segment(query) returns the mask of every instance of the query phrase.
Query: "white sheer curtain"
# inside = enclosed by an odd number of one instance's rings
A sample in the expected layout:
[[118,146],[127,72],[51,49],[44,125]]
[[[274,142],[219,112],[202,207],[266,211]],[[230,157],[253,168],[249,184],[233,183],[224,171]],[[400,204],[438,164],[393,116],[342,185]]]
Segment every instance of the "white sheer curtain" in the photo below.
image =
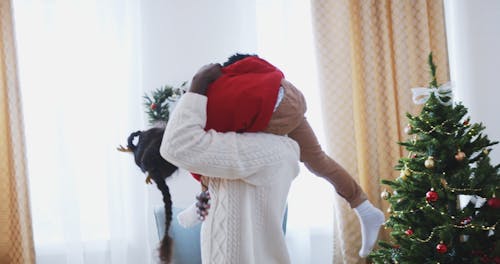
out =
[[[272,62],[284,71],[286,78],[296,85],[303,93],[306,99],[308,107],[306,115],[320,142],[325,149],[321,109],[317,79],[316,66],[312,28],[310,2],[301,0],[257,0],[257,26],[258,54]],[[301,175],[293,182],[289,197],[288,224],[286,238],[292,262],[297,264],[318,263],[332,263],[334,213],[333,206],[334,196],[337,195],[331,185],[326,181],[311,174],[305,167],[301,165]]]
[[[141,173],[132,163],[132,157],[115,150],[116,145],[124,143],[129,133],[146,126],[143,119],[141,76],[141,0],[15,0],[14,4],[15,20],[18,45],[20,81],[23,93],[35,243],[38,263],[62,264],[85,263],[155,263],[157,241],[151,206],[159,202],[149,191],[152,186],[146,186]],[[309,1],[295,0],[256,0],[256,10],[258,54],[281,67],[288,78],[305,94],[308,105],[307,117],[322,142],[323,132],[315,69],[314,47],[312,38]],[[303,166],[302,174],[293,184],[289,201],[287,240],[293,263],[332,263],[333,188],[325,181],[312,175]],[[181,53],[190,53],[181,47],[177,47]]]
[[[496,141],[500,140],[500,125],[496,112],[491,110],[497,108],[500,94],[498,87],[498,70],[500,66],[500,26],[500,2],[495,0],[480,0],[476,1],[456,0],[444,0],[445,7],[448,45],[451,79],[454,84],[454,91],[455,100],[460,101],[468,108],[471,119],[476,122],[482,122],[486,127],[485,132],[491,140]],[[492,151],[490,156],[494,164],[500,162],[500,150]]]
[[129,133],[143,127],[140,79],[140,14],[139,0],[54,0],[50,1],[16,0],[14,4],[19,61],[20,81],[23,94],[35,244],[38,264],[81,263],[150,263],[154,259],[156,244],[151,238],[155,230],[144,179],[133,163],[131,156],[115,151],[116,145],[125,143]]

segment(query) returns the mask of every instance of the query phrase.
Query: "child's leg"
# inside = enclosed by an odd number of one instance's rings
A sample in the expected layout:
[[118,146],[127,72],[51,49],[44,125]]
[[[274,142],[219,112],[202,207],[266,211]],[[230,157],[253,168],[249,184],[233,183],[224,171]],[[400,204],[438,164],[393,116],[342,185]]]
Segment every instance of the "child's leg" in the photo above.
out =
[[362,247],[358,254],[363,257],[367,256],[373,247],[376,241],[380,227],[384,220],[384,216],[382,212],[371,204],[367,199],[365,194],[361,188],[347,172],[343,168],[327,155],[323,151],[313,131],[304,116],[306,109],[306,103],[302,93],[286,80],[283,80],[281,84],[285,90],[284,98],[273,115],[269,125],[265,132],[283,135],[287,134],[292,138],[297,141],[300,147],[301,155],[301,159],[309,170],[315,174],[328,180],[335,188],[338,194],[348,201],[350,205],[355,211],[360,221],[362,234]]
[[302,93],[292,84],[286,80],[282,80],[281,84],[284,89],[285,94],[280,104],[272,116],[268,126],[264,132],[282,135],[287,134],[299,144],[301,153],[301,160],[311,172],[328,180],[335,188],[338,193],[348,201],[352,208],[354,208],[366,200],[366,196],[360,187],[346,171],[338,164],[324,153],[313,131],[304,116],[306,109],[306,103]]
[[366,257],[371,251],[377,239],[380,227],[384,220],[384,216],[382,212],[368,201],[366,195],[361,188],[348,173],[336,162],[323,152],[312,129],[305,118],[302,122],[296,129],[289,133],[289,136],[298,142],[301,150],[301,160],[309,170],[318,176],[322,177],[329,181],[335,188],[338,194],[348,201],[350,205],[355,211],[360,221],[362,234],[362,247],[359,252],[360,257]]
[[345,199],[353,209],[367,199],[366,195],[359,185],[357,183],[344,168],[328,156],[322,149],[312,129],[306,119],[304,117],[302,122],[296,129],[289,133],[289,137],[298,142],[301,150],[300,158],[307,168],[316,175],[324,178],[332,184],[339,195]]

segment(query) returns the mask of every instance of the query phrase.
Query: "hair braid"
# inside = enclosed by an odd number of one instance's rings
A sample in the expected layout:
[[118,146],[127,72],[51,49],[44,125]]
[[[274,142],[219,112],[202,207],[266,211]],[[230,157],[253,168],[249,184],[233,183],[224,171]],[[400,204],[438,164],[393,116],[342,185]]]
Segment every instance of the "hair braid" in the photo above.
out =
[[[162,193],[165,212],[165,232],[159,248],[159,256],[162,262],[166,263],[170,262],[172,255],[172,248],[173,240],[168,234],[169,229],[172,221],[172,204],[170,191],[165,181],[167,177],[169,177],[177,170],[176,166],[163,159],[160,154],[159,149],[161,144],[164,131],[164,127],[156,127],[143,131],[138,131],[131,134],[128,139],[128,148],[133,151],[135,161],[138,166],[143,172],[147,172],[148,176],[156,183],[157,187]],[[137,136],[139,140],[135,146],[133,142]]]
[[172,253],[172,248],[173,241],[169,234],[169,230],[172,220],[172,203],[168,185],[167,185],[163,179],[156,183],[158,188],[162,193],[165,210],[165,232],[159,249],[160,259],[165,262],[167,262],[171,259]]

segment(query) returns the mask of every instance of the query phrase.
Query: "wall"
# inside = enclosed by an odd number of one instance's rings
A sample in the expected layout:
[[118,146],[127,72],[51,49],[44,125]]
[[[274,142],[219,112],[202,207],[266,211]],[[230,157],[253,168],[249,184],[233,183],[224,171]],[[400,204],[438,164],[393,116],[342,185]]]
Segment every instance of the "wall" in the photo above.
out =
[[172,0],[154,0],[142,2],[143,35],[143,55],[144,61],[143,69],[144,89],[150,89],[166,83],[179,84],[183,81],[189,80],[192,76],[201,66],[210,62],[221,62],[231,54],[237,51],[256,51],[255,4],[253,0],[237,1],[223,0],[218,2],[195,0],[178,1]]
[[[455,86],[456,99],[463,102],[468,109],[472,122],[482,122],[486,127],[485,132],[492,141],[500,141],[500,120],[498,116],[498,106],[500,95],[499,75],[500,71],[500,24],[500,1],[494,0],[478,0],[474,1],[464,0],[446,0],[445,4],[448,38],[451,78]],[[500,163],[500,145],[495,145],[490,155],[494,165]]]
[[[144,91],[148,91],[158,88],[163,85],[179,85],[185,81],[190,81],[195,72],[202,66],[211,62],[223,62],[230,55],[236,52],[242,52],[255,53],[257,48],[256,19],[255,12],[256,8],[254,0],[235,1],[227,0],[212,1],[192,0],[177,1],[173,0],[151,0],[142,2],[141,6],[142,26],[142,51],[143,63],[142,82]],[[178,175],[174,175],[169,183],[175,207],[184,207],[193,202],[195,193],[199,192],[199,186],[185,171]],[[152,194],[153,203],[161,205],[160,195],[155,189]]]

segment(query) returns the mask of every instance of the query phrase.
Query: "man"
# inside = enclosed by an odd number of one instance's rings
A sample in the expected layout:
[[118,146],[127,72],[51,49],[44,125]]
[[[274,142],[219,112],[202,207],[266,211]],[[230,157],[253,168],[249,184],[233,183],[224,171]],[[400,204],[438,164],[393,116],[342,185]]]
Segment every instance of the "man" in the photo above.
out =
[[[236,131],[241,132],[265,132],[280,135],[286,135],[296,141],[300,148],[300,159],[310,171],[316,175],[325,179],[333,185],[338,194],[346,200],[356,213],[361,224],[362,240],[362,246],[358,254],[362,257],[367,256],[375,244],[380,227],[384,220],[383,213],[368,201],[365,193],[348,172],[326,154],[322,149],[313,131],[305,117],[306,105],[303,95],[295,86],[286,80],[283,73],[273,65],[255,55],[241,54],[235,54],[226,61],[222,70],[223,74],[213,82],[208,90],[207,121],[205,129],[214,129],[220,132]],[[200,210],[203,218],[208,212],[202,206]]]
[[239,133],[233,132],[221,133],[214,130],[205,130],[207,115],[207,90],[210,84],[221,76],[221,65],[211,64],[203,67],[194,75],[189,92],[182,97],[167,125],[160,150],[161,155],[168,161],[179,167],[204,176],[208,181],[211,197],[211,206],[210,211],[202,226],[201,237],[202,263],[290,263],[290,261],[281,227],[287,197],[292,180],[298,175],[299,169],[298,164],[300,153],[298,144],[290,138],[267,133]]

